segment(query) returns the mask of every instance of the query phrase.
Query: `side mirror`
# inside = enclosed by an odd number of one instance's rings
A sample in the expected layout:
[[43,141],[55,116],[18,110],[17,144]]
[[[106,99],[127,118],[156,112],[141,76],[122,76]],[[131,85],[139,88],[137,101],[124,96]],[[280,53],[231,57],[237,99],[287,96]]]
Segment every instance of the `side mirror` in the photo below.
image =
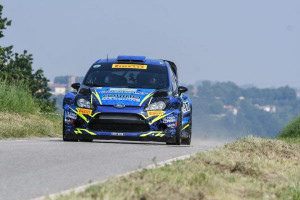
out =
[[74,83],[70,85],[72,86],[71,87],[76,90],[78,91],[80,87],[80,83]]
[[183,86],[179,86],[178,89],[179,95],[181,95],[183,93],[187,92],[188,90],[189,89]]

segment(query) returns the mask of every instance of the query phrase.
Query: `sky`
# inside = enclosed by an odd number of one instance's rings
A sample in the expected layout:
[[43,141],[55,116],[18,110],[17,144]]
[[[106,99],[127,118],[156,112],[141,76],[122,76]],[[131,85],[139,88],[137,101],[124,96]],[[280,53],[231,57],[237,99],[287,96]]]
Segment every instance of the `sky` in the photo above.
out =
[[232,81],[240,85],[251,84],[261,87],[276,87],[288,85],[300,88],[300,0],[294,0],[153,0],[42,0],[1,0],[0,4],[4,6],[3,16],[12,20],[12,25],[4,32],[5,36],[0,42],[1,46],[14,45],[14,50],[21,53],[25,48],[34,56],[34,69],[42,68],[49,79],[53,80],[55,76],[64,75],[84,76],[93,62],[101,58],[114,57],[121,55],[143,55],[149,58],[161,58],[174,61],[179,69],[179,82],[187,84],[192,84],[199,80],[226,81]]

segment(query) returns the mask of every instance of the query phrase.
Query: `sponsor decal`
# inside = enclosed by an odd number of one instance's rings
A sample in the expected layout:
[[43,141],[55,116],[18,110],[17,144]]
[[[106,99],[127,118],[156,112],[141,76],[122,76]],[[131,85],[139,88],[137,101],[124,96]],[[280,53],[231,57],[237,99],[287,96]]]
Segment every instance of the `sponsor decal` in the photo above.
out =
[[156,116],[161,115],[165,114],[164,113],[164,111],[147,111],[148,117]]
[[189,102],[183,102],[182,111],[184,113],[189,112],[190,111]]
[[113,63],[112,68],[120,68],[135,69],[145,69],[143,70],[147,69],[147,65],[133,64],[114,64]]
[[115,93],[126,94],[124,93],[130,94],[145,95],[150,94],[142,91],[136,90],[138,89],[134,89],[118,88],[110,88],[112,89],[102,90],[104,91],[99,91],[99,94],[106,94]]
[[92,110],[88,109],[79,108],[78,111],[78,113],[89,115],[93,114],[92,113]]
[[109,91],[117,93],[133,93],[137,91],[137,89],[133,89],[121,88],[110,88]]
[[103,94],[102,100],[127,100],[131,101],[140,102],[140,98],[141,98],[140,96],[132,95],[116,94],[105,94],[104,96]]
[[171,123],[176,122],[176,120],[175,116],[169,116],[171,117],[167,117],[163,118],[163,123]]
[[168,124],[167,127],[170,128],[174,128],[178,125],[175,123],[170,123],[172,124]]
[[66,111],[65,113],[65,117],[68,118],[72,119],[76,119],[77,117],[76,113]]
[[111,135],[114,136],[124,136],[126,134],[122,133],[112,132]]
[[66,124],[73,124],[74,120],[70,119],[66,119],[65,117],[65,120],[64,120]]

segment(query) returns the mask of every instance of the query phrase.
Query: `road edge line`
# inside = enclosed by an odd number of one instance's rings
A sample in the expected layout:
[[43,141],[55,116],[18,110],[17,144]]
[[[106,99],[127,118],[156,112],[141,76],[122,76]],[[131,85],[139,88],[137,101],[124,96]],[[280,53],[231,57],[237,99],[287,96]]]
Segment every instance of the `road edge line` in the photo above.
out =
[[63,196],[67,195],[72,194],[72,193],[77,194],[86,190],[88,187],[103,183],[104,182],[112,178],[116,178],[130,175],[130,174],[141,171],[144,169],[150,169],[159,168],[173,163],[174,162],[187,159],[192,157],[196,155],[198,153],[192,153],[192,154],[176,157],[163,161],[145,166],[145,167],[130,171],[123,174],[118,175],[110,177],[100,181],[96,181],[80,186],[76,187],[66,190],[60,192],[47,195],[31,199],[32,200],[53,200],[59,197],[59,196]]

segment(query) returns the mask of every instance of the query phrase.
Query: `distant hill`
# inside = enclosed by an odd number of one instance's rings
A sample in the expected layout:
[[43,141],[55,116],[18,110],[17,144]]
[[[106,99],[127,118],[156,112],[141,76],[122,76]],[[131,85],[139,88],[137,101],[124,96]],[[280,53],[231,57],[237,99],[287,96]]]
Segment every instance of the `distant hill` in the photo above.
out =
[[200,81],[195,85],[190,85],[188,95],[191,97],[193,105],[193,122],[194,132],[203,136],[212,137],[240,137],[248,135],[251,135],[263,137],[276,137],[283,128],[284,128],[285,124],[298,115],[300,111],[300,100],[297,96],[296,90],[288,86],[276,88],[266,88],[262,89],[254,87],[240,87],[232,82],[222,82]]

